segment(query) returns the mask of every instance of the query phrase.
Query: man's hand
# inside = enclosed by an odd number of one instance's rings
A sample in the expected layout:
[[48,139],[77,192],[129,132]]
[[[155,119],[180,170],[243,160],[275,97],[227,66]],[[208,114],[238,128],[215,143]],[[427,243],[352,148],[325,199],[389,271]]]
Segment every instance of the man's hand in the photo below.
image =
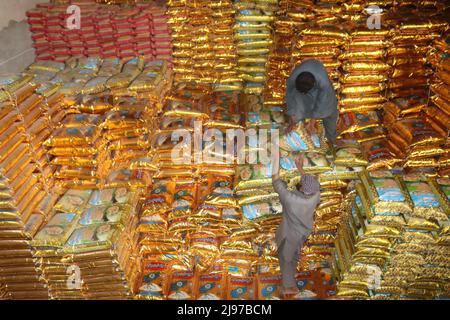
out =
[[294,119],[292,116],[288,118],[288,125],[285,130],[285,134],[288,134],[293,131],[297,124],[294,120]]
[[302,176],[304,173],[303,167],[304,163],[304,153],[300,153],[298,157],[295,159],[295,163],[297,168],[301,174]]
[[296,124],[294,123],[290,123],[285,129],[285,134],[288,134],[293,131],[296,126]]
[[276,180],[279,178],[279,174],[280,160],[279,154],[278,152],[274,154],[273,153],[271,158],[272,164],[272,180]]
[[318,122],[314,119],[310,119],[309,123],[307,124],[305,128],[306,130],[309,134],[310,135],[316,134],[317,133],[316,126],[316,122]]

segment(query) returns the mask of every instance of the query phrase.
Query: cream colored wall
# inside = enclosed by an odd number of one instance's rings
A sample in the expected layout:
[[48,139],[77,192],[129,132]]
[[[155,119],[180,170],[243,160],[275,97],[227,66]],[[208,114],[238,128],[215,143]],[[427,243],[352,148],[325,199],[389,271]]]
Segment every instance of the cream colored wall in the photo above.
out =
[[0,30],[7,26],[8,26],[10,20],[20,21],[26,18],[25,13],[28,10],[34,7],[38,3],[49,2],[45,0],[0,0]]
[[48,0],[0,0],[0,73],[14,73],[21,72],[27,66],[34,61],[35,55],[32,46],[31,34],[28,30],[28,26],[25,15],[26,11],[36,6],[37,3],[48,2]]

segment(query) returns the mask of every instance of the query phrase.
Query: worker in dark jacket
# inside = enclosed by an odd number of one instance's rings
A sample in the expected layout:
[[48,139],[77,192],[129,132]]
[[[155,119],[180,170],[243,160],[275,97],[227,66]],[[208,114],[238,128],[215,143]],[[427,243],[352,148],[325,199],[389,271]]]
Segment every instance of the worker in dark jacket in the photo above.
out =
[[275,156],[273,160],[272,179],[274,189],[279,195],[280,201],[282,205],[282,220],[276,234],[276,241],[278,249],[278,254],[282,278],[283,295],[297,294],[299,291],[296,285],[295,275],[297,270],[298,259],[300,250],[302,246],[311,232],[313,226],[315,210],[320,201],[320,184],[316,177],[303,171],[303,153],[296,160],[296,165],[301,175],[301,180],[294,191],[288,190],[285,182],[280,179],[279,174],[279,157]]
[[316,119],[322,119],[325,130],[325,134],[329,142],[334,144],[337,136],[336,127],[339,114],[337,106],[337,100],[335,91],[324,66],[319,60],[305,60],[299,66],[295,67],[287,81],[286,92],[286,96],[287,114],[289,122],[287,131],[290,132],[298,122],[308,119],[315,119],[306,127],[310,134],[315,133],[315,127]]

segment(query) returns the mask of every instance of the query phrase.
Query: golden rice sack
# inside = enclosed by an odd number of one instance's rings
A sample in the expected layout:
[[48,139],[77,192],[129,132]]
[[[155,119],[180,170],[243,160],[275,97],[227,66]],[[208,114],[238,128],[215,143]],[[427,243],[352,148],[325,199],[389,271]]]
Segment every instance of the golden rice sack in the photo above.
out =
[[353,113],[341,113],[339,118],[338,125],[338,132],[341,134],[362,130],[368,128],[376,127],[380,125],[380,120],[377,113],[374,111],[367,111],[369,112]]
[[382,72],[387,71],[391,68],[388,64],[381,62],[344,62],[343,67],[344,71],[349,72],[361,71],[368,72]]
[[303,151],[317,149],[323,149],[325,146],[324,139],[317,134],[312,136],[307,135],[304,130],[304,123],[299,123],[295,129],[291,132],[287,134],[282,134],[280,138],[280,148],[286,151],[294,152],[299,151]]
[[391,129],[398,132],[402,137],[409,145],[411,147],[424,144],[431,143],[438,143],[443,142],[443,138],[434,130],[423,121],[420,119],[405,119],[395,123]]
[[340,77],[341,82],[344,84],[354,84],[359,85],[366,84],[379,83],[386,80],[386,78],[384,75],[380,75],[374,74],[363,75],[345,74]]
[[441,209],[441,205],[438,198],[433,191],[433,190],[426,179],[417,175],[411,175],[413,174],[402,177],[406,188],[410,195],[413,206],[414,204],[412,215],[422,218],[433,218],[439,220],[447,220],[447,214]]
[[362,172],[360,176],[370,201],[375,213],[380,212],[391,212],[393,211],[403,213],[411,213],[412,209],[410,199],[398,179],[394,177],[388,171],[380,171],[378,172]]

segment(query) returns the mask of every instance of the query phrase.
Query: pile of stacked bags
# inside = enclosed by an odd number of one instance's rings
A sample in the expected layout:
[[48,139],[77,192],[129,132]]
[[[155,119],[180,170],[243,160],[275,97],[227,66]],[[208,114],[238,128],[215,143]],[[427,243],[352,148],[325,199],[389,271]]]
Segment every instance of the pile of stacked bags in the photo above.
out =
[[233,36],[233,29],[235,12],[231,0],[216,2],[212,2],[201,0],[189,1],[183,0],[175,1],[168,1],[167,15],[170,17],[168,21],[172,31],[173,45],[173,57],[175,77],[175,82],[188,82],[193,81],[199,84],[213,84],[218,91],[227,90],[238,90],[242,87],[236,66],[236,48]]
[[[170,63],[172,59],[171,37],[164,8],[160,7],[154,3],[144,3],[129,7],[124,7],[94,3],[89,0],[80,0],[76,1],[65,1],[65,3],[47,3],[39,4],[33,9],[26,12],[36,51],[37,60],[54,60],[63,62],[73,57],[78,58],[85,57],[114,58],[129,59],[141,55],[148,61],[155,59],[165,60]],[[66,12],[70,4],[78,6],[81,11],[79,28],[74,28],[69,24],[77,21],[72,14]]]
[[[441,39],[437,39],[434,41],[433,48],[430,50],[428,58],[435,72],[435,76],[432,80],[431,87],[432,96],[431,97],[431,103],[428,107],[424,109],[427,122],[438,132],[442,135],[445,136],[450,129],[450,90],[448,89],[450,85],[450,76],[449,41],[449,34],[447,31]],[[449,152],[446,153],[439,156],[437,161],[440,165],[440,170],[441,175],[448,174],[450,169],[449,156]],[[448,140],[444,146],[445,150],[449,150]]]
[[[367,30],[366,26],[358,25],[349,32],[349,37],[345,44],[345,50],[338,58],[343,62],[341,78],[340,80],[341,84],[339,92],[339,108],[341,113],[350,112],[368,112],[374,110],[382,109],[382,104],[385,100],[384,96],[385,84],[388,77],[389,65],[386,64],[384,59],[386,51],[388,33],[388,29]],[[365,140],[361,138],[358,140]]]
[[[25,73],[34,76],[34,81],[48,91],[55,86],[59,95],[64,95],[57,119],[53,119],[53,126],[46,128],[52,132],[42,144],[48,149],[44,153],[51,166],[59,186],[66,188],[77,187],[88,188],[111,183],[122,174],[128,175],[128,181],[132,174],[125,169],[131,166],[138,170],[141,166],[150,167],[145,160],[149,150],[149,131],[153,128],[165,94],[170,88],[172,73],[166,62],[157,60],[145,63],[142,56],[123,62],[118,59],[81,58],[67,65],[49,61],[37,62],[30,66]],[[144,163],[138,161],[144,157]]]
[[388,33],[387,29],[368,30],[360,24],[356,24],[349,32],[349,37],[345,45],[345,50],[339,57],[343,64],[340,82],[341,86],[339,90],[339,106],[340,114],[338,124],[339,139],[344,146],[350,141],[355,147],[360,149],[369,170],[381,167],[392,167],[398,163],[397,155],[390,150],[383,126],[380,110],[386,100],[385,95],[385,83],[388,77],[389,66],[385,61]]
[[267,70],[266,66],[271,46],[273,42],[272,24],[275,19],[275,14],[278,7],[278,0],[241,0],[233,2],[236,12],[235,18],[236,22],[234,26],[234,38],[237,48],[239,77],[243,80],[243,91],[248,94],[261,94],[267,79]]
[[[17,147],[20,141],[27,141],[31,153],[31,157],[35,168],[27,170],[26,172],[38,171],[45,182],[44,186],[51,186],[53,183],[53,173],[50,163],[49,157],[45,151],[44,142],[50,135],[53,129],[60,120],[64,113],[63,100],[63,95],[57,91],[57,86],[41,86],[34,80],[32,76],[24,74],[25,75],[12,75],[3,77],[1,82],[6,83],[1,92],[3,103],[2,112],[4,116],[2,124],[4,131],[4,138],[1,144],[2,147],[13,146]],[[25,156],[29,157],[22,147],[15,150],[13,158],[18,161],[23,165],[27,162]],[[21,126],[17,126],[13,121],[20,121]]]
[[386,23],[392,27],[390,41],[390,47],[387,53],[388,62],[392,67],[388,85],[390,98],[403,97],[408,95],[420,93],[428,89],[428,78],[431,70],[425,65],[426,59],[426,54],[432,41],[440,36],[441,34],[448,26],[447,22],[441,18],[431,17],[425,14],[415,17],[411,16],[410,11],[398,11],[394,13],[392,11],[386,18]]
[[[39,113],[45,110],[43,102],[44,98],[36,93],[36,86],[30,83],[32,77],[26,76],[10,76],[2,78],[0,90],[0,120],[2,124],[0,131],[0,264],[0,281],[3,286],[5,297],[16,299],[48,299],[48,294],[45,283],[40,279],[38,269],[33,257],[33,251],[30,242],[39,227],[49,214],[54,199],[49,192],[49,186],[51,182],[43,173],[49,174],[42,160],[37,152],[42,139],[35,128],[40,125],[40,121],[48,120]],[[34,120],[35,127],[31,122],[25,122],[25,120]]]
[[138,220],[136,210],[139,191],[124,188],[99,189],[70,189],[62,191],[47,220],[33,238],[32,244],[33,250],[33,256],[39,269],[42,273],[41,277],[47,285],[49,299],[126,299],[131,297],[133,290],[133,286],[139,274],[140,266],[138,253],[136,228]]
[[[444,134],[434,129],[426,120],[423,113],[426,108],[427,101],[425,97],[415,96],[411,96],[407,98],[396,98],[388,104],[391,110],[397,111],[401,114],[396,117],[390,113],[389,109],[385,112],[393,119],[391,123],[386,116],[384,120],[388,129],[388,138],[391,143],[391,148],[396,150],[401,159],[405,159],[403,166],[406,168],[416,168],[418,167],[438,170],[446,167],[445,161],[441,163],[439,159],[448,153],[448,149],[446,145],[447,132]],[[401,112],[406,115],[402,116]]]
[[356,192],[347,197],[347,216],[336,241],[337,252],[339,257],[341,277],[338,286],[338,296],[348,298],[371,299],[413,299],[448,298],[450,281],[447,270],[449,266],[448,227],[449,208],[448,187],[448,179],[428,177],[419,172],[398,175],[388,171],[375,171],[370,173],[364,172],[360,175],[361,181],[356,187]]
[[[67,253],[79,252],[79,248],[61,248],[67,239],[59,241],[57,251],[46,252],[41,256],[35,256],[36,246],[31,246],[30,241],[37,238],[37,232],[56,212],[52,211],[61,194],[71,187],[78,188],[69,192],[77,195],[71,198],[78,198],[77,193],[86,194],[99,187],[106,193],[116,187],[118,195],[125,189],[148,185],[150,173],[155,171],[148,158],[149,152],[148,135],[142,133],[150,131],[154,126],[156,114],[160,111],[165,92],[170,89],[171,73],[164,61],[155,61],[145,64],[142,59],[135,59],[124,64],[118,59],[107,59],[83,58],[72,61],[67,65],[52,61],[42,61],[34,63],[21,75],[8,75],[1,78],[1,116],[2,126],[1,188],[2,244],[1,264],[3,290],[7,298],[24,299],[49,299],[49,281],[43,281],[36,258],[44,258],[38,263],[54,268],[53,262],[43,259]],[[115,290],[98,283],[92,283],[90,296],[82,295],[80,290],[75,290],[74,297],[94,298],[120,295],[106,293]],[[57,290],[65,291],[66,269],[59,268],[52,280],[58,293],[50,293],[50,297],[68,297]],[[140,265],[124,256],[123,261],[127,261],[130,283],[135,283],[134,278],[140,270]],[[70,215],[54,217],[55,224],[73,222],[76,217],[66,208],[62,212]],[[88,257],[71,257],[63,262],[84,263],[86,267],[94,262]],[[137,218],[125,219],[124,226],[130,233],[136,229]],[[145,139],[144,143],[127,143],[139,136]],[[120,238],[125,248],[135,239]],[[135,210],[137,203],[133,203],[125,211]],[[84,203],[75,203],[76,210],[82,209]],[[127,75],[139,70],[136,79]],[[131,286],[122,297],[128,297],[132,291]],[[54,231],[59,236],[59,227],[49,229]],[[105,79],[111,85],[106,88]],[[101,81],[91,81],[101,77]],[[36,242],[37,248],[42,243]],[[74,83],[67,82],[75,79]]]
[[388,23],[394,23],[402,18],[402,23],[396,26],[391,32],[390,40],[393,45],[387,52],[387,60],[391,67],[391,71],[387,93],[389,100],[384,106],[383,122],[387,130],[387,138],[390,149],[403,161],[399,164],[410,170],[417,168],[428,171],[443,172],[448,165],[445,160],[448,155],[446,113],[441,113],[442,118],[436,121],[435,114],[440,111],[430,106],[429,87],[432,70],[427,62],[427,52],[429,59],[433,54],[433,50],[430,51],[430,45],[434,39],[438,39],[448,27],[447,23],[440,18],[431,16],[426,10],[414,18],[400,10],[394,14],[388,14]]
[[[267,63],[267,79],[264,91],[263,90],[264,103],[267,104],[283,105],[285,97],[286,81],[293,67],[293,62],[292,55],[295,36],[303,22],[297,22],[290,18],[280,14],[275,21],[273,26],[274,32],[274,41]],[[280,12],[282,11],[280,7]]]

